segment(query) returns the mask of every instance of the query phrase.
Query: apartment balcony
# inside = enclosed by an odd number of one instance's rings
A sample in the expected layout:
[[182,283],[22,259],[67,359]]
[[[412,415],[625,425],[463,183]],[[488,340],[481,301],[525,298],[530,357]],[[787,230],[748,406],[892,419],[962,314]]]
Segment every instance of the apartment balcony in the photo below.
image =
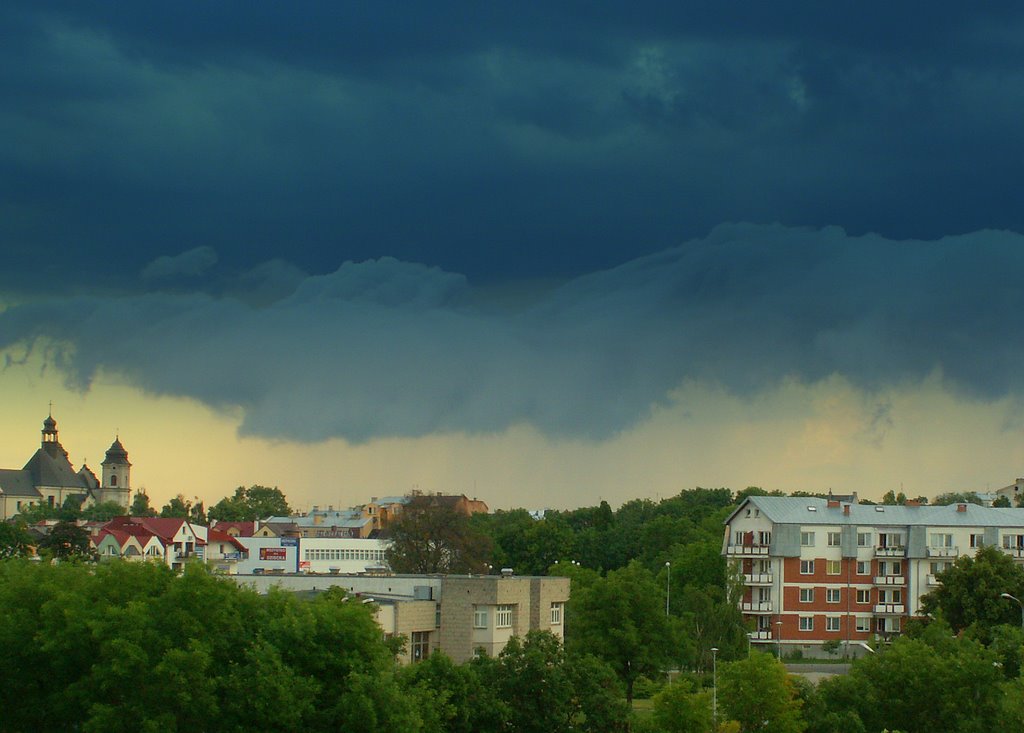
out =
[[762,601],[758,602],[743,602],[741,605],[741,611],[749,613],[771,613],[773,605],[771,601]]
[[901,603],[899,604],[876,604],[874,607],[874,613],[881,615],[905,615],[905,605]]
[[926,582],[928,586],[935,587],[941,585],[941,581],[938,580],[937,576],[932,574],[928,574],[926,578]]
[[756,573],[752,574],[744,574],[744,582],[748,585],[770,585],[773,581],[773,576],[769,573]]
[[928,547],[928,557],[953,558],[957,557],[959,554],[959,549],[955,547]]
[[902,575],[887,575],[883,576],[874,576],[874,585],[879,586],[901,586],[906,584],[906,578]]
[[774,641],[773,632],[770,630],[757,630],[759,631],[750,632],[748,635],[751,641]]
[[757,544],[731,544],[726,546],[726,555],[729,557],[746,557],[767,556],[769,553],[769,546]]
[[1014,547],[1007,548],[1007,547],[1001,548],[1002,552],[1006,554],[1015,559],[1024,559],[1024,548]]
[[891,546],[881,547],[875,547],[875,557],[904,557],[906,553],[906,548],[903,546]]

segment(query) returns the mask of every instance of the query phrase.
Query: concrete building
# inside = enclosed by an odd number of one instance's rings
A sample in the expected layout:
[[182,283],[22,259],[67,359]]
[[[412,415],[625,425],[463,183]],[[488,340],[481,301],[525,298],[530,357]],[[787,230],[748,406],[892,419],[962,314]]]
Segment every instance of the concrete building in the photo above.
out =
[[322,575],[296,574],[279,576],[233,576],[236,582],[249,585],[264,593],[273,586],[292,591],[324,591],[331,587],[342,587],[359,600],[376,603],[378,621],[387,635],[403,635],[408,641],[403,661],[408,663],[422,660],[436,651],[442,651],[459,664],[478,654],[498,655],[512,636],[524,636],[529,630],[547,630],[560,638],[564,636],[565,605],[569,597],[569,578],[503,575],[467,576],[402,575]]
[[826,641],[837,640],[854,654],[869,641],[890,639],[901,632],[907,619],[919,614],[921,597],[939,584],[936,576],[962,555],[973,555],[981,546],[994,545],[1015,559],[1024,561],[1024,509],[989,508],[973,504],[930,506],[910,502],[902,506],[856,504],[856,497],[819,498],[754,496],[748,497],[726,521],[722,552],[742,573],[744,592],[741,609],[755,627],[750,641],[784,652],[794,648],[815,655]]
[[131,464],[126,450],[117,437],[111,445],[102,464],[102,479],[98,479],[95,474],[85,463],[76,472],[68,457],[68,452],[60,444],[56,420],[49,414],[43,422],[41,445],[22,469],[0,469],[0,519],[6,519],[37,503],[61,508],[69,498],[82,506],[105,501],[115,501],[127,510],[131,501],[130,472]]

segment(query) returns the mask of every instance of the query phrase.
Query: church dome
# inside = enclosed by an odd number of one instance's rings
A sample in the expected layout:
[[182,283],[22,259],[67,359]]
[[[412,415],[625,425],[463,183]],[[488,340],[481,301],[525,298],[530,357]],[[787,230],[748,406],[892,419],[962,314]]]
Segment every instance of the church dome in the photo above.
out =
[[46,418],[43,422],[43,430],[49,432],[55,431],[57,424],[55,420],[51,415]]
[[107,451],[102,465],[117,464],[128,464],[128,455],[126,450],[118,438],[116,438]]

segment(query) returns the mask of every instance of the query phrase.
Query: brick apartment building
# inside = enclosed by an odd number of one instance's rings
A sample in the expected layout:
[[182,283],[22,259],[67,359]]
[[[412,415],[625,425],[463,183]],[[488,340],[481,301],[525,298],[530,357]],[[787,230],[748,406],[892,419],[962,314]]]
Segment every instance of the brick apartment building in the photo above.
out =
[[907,619],[919,613],[921,597],[938,585],[936,576],[962,555],[973,555],[980,546],[994,545],[1017,560],[1024,560],[1024,509],[995,508],[969,504],[931,506],[912,503],[902,506],[858,504],[856,496],[821,498],[756,496],[747,498],[726,521],[722,553],[742,571],[744,590],[741,606],[745,617],[753,622],[752,644],[783,653],[796,649],[816,656],[825,641],[837,640],[854,655],[870,641],[889,639],[901,632]]

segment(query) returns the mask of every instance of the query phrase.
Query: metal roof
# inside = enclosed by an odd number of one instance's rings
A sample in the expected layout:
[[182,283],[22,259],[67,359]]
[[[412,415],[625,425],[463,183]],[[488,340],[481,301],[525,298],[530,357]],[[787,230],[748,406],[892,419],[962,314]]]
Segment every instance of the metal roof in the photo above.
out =
[[[764,517],[777,524],[820,525],[966,526],[971,527],[1024,527],[1024,509],[986,507],[970,503],[966,504],[906,506],[857,504],[839,502],[839,506],[829,507],[826,499],[805,497],[750,496],[725,522],[741,515],[747,507],[756,507]],[[957,507],[965,507],[961,512]]]

